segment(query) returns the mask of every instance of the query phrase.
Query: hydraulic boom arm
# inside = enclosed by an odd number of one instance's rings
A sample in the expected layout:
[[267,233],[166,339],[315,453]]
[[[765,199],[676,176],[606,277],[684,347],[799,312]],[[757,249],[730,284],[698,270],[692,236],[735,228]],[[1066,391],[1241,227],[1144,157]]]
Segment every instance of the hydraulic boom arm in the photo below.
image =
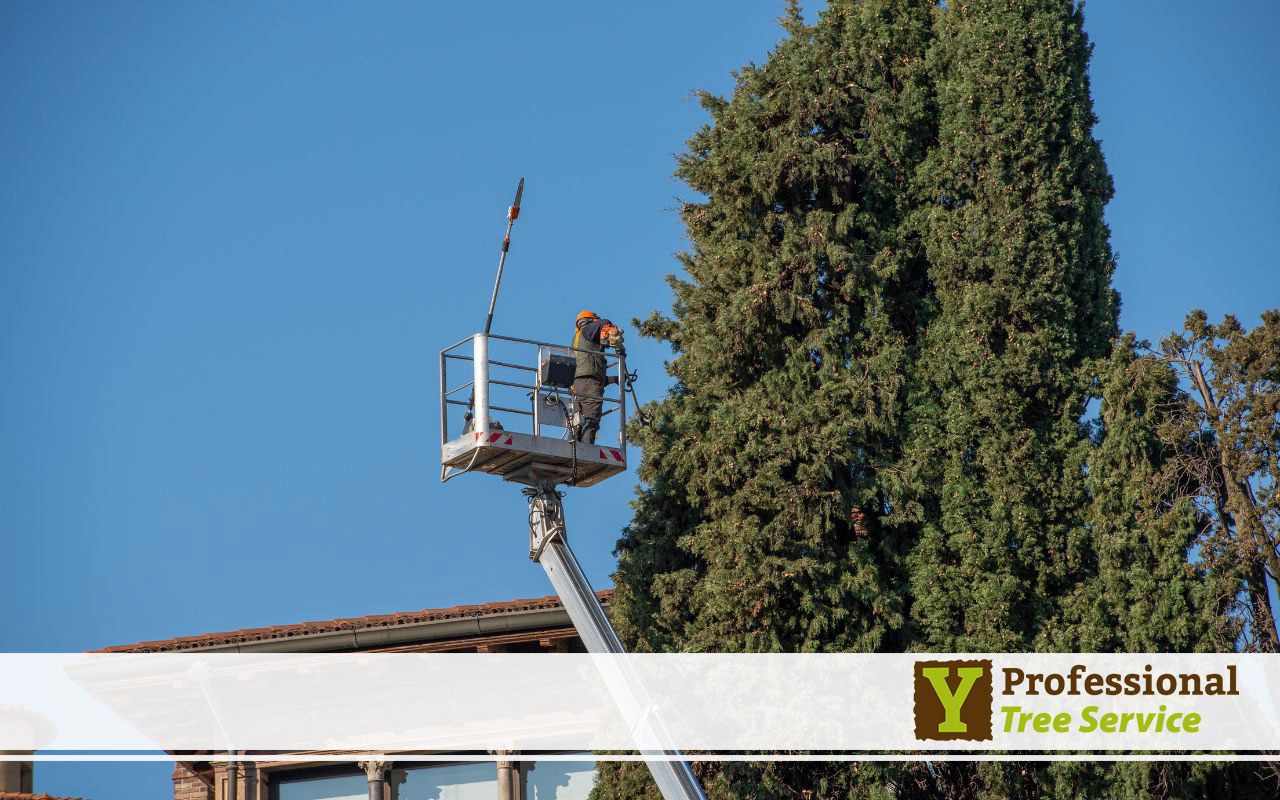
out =
[[[578,562],[568,546],[561,495],[550,482],[523,489],[530,506],[530,558],[542,565],[589,652],[624,655],[625,651]],[[639,677],[624,658],[610,662],[614,673],[604,676],[623,713],[631,712],[638,718],[634,726],[663,742],[671,741],[660,718]],[[658,751],[644,750],[641,754],[654,756],[647,764],[665,800],[706,800],[699,783],[675,747],[665,747]]]

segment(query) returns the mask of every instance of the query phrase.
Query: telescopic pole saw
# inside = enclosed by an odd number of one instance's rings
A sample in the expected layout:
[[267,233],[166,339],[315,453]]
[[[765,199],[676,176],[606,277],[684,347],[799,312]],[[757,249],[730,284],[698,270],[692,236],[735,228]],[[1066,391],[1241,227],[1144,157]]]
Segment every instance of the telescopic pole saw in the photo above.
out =
[[506,258],[509,250],[511,232],[515,221],[519,216],[524,180],[523,176],[519,181],[513,203],[509,208],[507,217],[508,222],[501,250],[500,260],[485,327],[485,334],[489,335],[490,331]]

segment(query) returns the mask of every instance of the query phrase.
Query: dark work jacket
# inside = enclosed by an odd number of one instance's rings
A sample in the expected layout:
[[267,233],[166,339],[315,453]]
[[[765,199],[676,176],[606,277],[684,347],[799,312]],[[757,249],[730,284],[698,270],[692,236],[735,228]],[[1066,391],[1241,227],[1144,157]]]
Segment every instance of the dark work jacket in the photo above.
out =
[[607,325],[613,325],[608,319],[595,319],[576,331],[571,347],[592,352],[573,352],[576,359],[575,378],[594,377],[603,385],[606,378],[604,348],[600,340],[602,328]]

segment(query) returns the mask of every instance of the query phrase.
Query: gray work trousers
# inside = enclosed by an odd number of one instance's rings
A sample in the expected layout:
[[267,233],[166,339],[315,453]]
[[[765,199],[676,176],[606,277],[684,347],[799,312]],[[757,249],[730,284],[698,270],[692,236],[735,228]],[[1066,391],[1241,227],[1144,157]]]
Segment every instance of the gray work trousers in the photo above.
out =
[[597,377],[576,377],[573,386],[575,408],[579,416],[578,441],[595,443],[600,424],[603,408],[603,384]]

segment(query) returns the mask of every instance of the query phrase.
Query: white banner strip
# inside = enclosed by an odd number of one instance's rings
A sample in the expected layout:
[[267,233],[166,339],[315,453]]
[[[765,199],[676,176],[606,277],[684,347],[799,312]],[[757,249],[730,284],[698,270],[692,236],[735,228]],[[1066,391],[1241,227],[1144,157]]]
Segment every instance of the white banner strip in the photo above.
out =
[[[282,654],[167,653],[163,654],[0,654],[0,702],[0,723],[0,750],[284,750],[439,751],[462,750],[718,750],[736,754],[753,750],[891,751],[896,750],[1147,751],[1280,750],[1280,657],[1272,655],[1152,654],[644,654],[620,657],[577,654]],[[814,759],[881,760],[870,756],[818,755]]]
[[[663,755],[558,753],[520,752],[520,760],[580,763],[584,761],[603,762],[642,762],[660,761],[761,763],[770,762],[1097,762],[1276,762],[1274,755],[1225,753],[1211,754],[1091,754],[1087,753],[1018,755],[975,753],[826,754],[696,753]],[[174,755],[53,755],[37,753],[23,756],[0,756],[0,761],[89,762],[175,762]],[[431,756],[384,753],[387,760],[399,763],[493,763],[496,759],[491,755],[446,754]],[[329,765],[340,759],[332,753],[312,758],[295,755],[248,755],[237,753],[234,759],[241,762],[296,763],[321,762]],[[203,754],[201,760],[220,760]],[[361,753],[357,758],[364,760],[371,756]]]

